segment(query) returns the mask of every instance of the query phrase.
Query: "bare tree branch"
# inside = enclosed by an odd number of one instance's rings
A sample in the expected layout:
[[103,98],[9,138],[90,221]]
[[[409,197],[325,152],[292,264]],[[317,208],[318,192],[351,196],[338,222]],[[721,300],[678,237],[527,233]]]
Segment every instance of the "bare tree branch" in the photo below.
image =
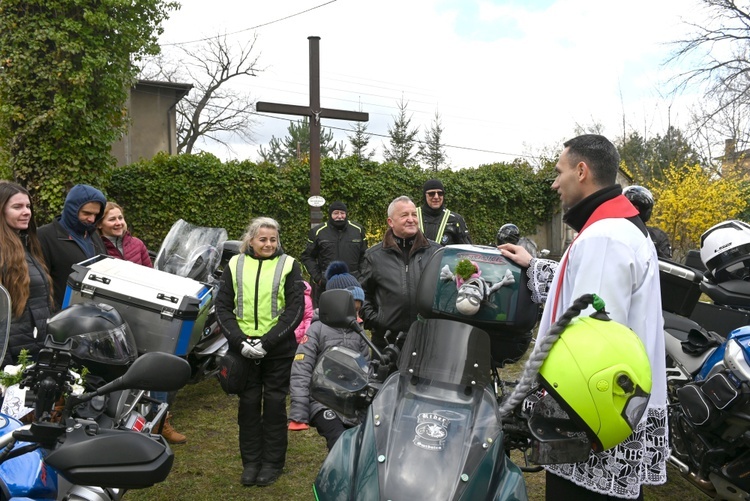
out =
[[252,77],[262,70],[258,66],[259,55],[255,55],[254,50],[257,36],[244,45],[230,46],[224,35],[217,35],[195,49],[180,47],[181,55],[172,61],[162,57],[150,60],[142,74],[152,79],[193,83],[193,90],[177,104],[177,153],[192,153],[199,139],[214,141],[232,150],[228,138],[235,136],[248,141],[252,140],[253,129],[256,124],[254,116],[254,101],[248,92],[237,90],[236,85],[242,77]]

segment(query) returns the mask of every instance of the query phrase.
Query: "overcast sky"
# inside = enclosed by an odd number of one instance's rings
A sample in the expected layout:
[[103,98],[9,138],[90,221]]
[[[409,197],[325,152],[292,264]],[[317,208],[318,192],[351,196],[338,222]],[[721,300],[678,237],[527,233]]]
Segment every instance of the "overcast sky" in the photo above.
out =
[[[689,31],[683,21],[701,19],[696,0],[631,0],[627,2],[584,0],[376,0],[179,0],[183,7],[165,23],[162,44],[190,42],[225,32],[232,44],[245,43],[256,34],[262,72],[241,85],[257,100],[300,105],[309,105],[308,36],[320,36],[321,106],[369,113],[368,132],[374,134],[370,142],[379,160],[402,96],[421,139],[436,113],[440,113],[450,166],[457,168],[510,160],[545,147],[559,149],[562,140],[572,136],[575,126],[600,123],[610,138],[622,136],[623,128],[649,134],[664,133],[668,123],[679,124],[687,120],[687,109],[696,96],[670,96],[668,80],[679,68],[662,65],[674,47],[668,44]],[[230,151],[220,145],[198,144],[220,157],[258,160],[257,147],[268,143],[272,136],[284,137],[292,116],[259,116],[255,143],[236,142]],[[324,127],[333,127],[337,140],[345,140],[354,124],[336,120],[323,120]]]

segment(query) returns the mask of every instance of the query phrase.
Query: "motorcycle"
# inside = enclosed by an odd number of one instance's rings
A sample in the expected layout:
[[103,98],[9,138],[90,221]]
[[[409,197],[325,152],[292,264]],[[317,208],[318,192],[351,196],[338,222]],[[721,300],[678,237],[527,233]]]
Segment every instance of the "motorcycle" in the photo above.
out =
[[[228,240],[226,229],[195,226],[181,219],[174,223],[164,240],[157,254],[154,264],[155,269],[202,282],[212,289],[211,297],[215,299],[220,281],[221,273],[231,257],[239,252],[240,241]],[[219,369],[219,362],[228,350],[228,343],[222,333],[216,317],[214,305],[211,303],[199,340],[186,357],[192,369],[191,383],[202,381],[216,375]]]
[[[74,394],[71,387],[73,380],[70,370],[74,365],[72,353],[73,340],[62,333],[55,337],[49,335],[34,364],[24,370],[21,386],[27,388],[26,405],[34,408],[34,422],[25,425],[10,416],[0,415],[0,499],[59,499],[99,501],[120,500],[126,490],[149,487],[164,480],[171,470],[174,456],[168,445],[160,436],[101,426],[94,420],[74,417],[74,412],[79,406],[96,398],[120,391],[136,390],[149,391],[174,391],[185,385],[190,377],[189,365],[182,359],[166,353],[148,353],[135,360],[122,375],[91,392]],[[10,302],[6,291],[0,287],[0,347],[7,348]],[[59,419],[55,418],[55,405],[65,395],[65,404]]]
[[[750,308],[750,283],[743,280],[718,281],[709,273],[704,274],[694,268],[682,267],[666,260],[660,260],[662,275],[662,289],[663,305],[673,306],[664,311],[669,409],[669,439],[672,453],[669,460],[683,476],[707,495],[723,500],[750,500],[750,480],[746,477],[750,463],[750,326],[737,327],[725,334],[728,325],[736,322],[725,317],[730,314],[737,315]],[[669,288],[669,282],[678,274],[693,291],[677,302],[679,307],[675,309],[674,290]],[[712,315],[703,316],[700,324],[689,317],[698,301],[699,290],[715,302],[701,305],[704,310],[713,311]]]
[[[359,353],[335,346],[322,355],[314,369],[311,387],[312,398],[347,416],[359,418],[360,424],[345,431],[328,454],[314,483],[314,495],[317,500],[392,499],[527,500],[526,488],[521,468],[510,460],[509,448],[518,448],[528,460],[539,465],[584,461],[594,444],[585,430],[569,419],[551,420],[522,411],[520,403],[536,391],[534,371],[527,372],[509,396],[496,394],[491,357],[492,338],[530,329],[537,317],[522,270],[491,247],[457,245],[440,248],[425,265],[417,291],[417,307],[422,318],[414,322],[408,332],[386,337],[390,342],[381,352],[370,342],[359,324],[351,295],[345,290],[328,290],[321,295],[319,307],[320,320],[329,326],[357,330],[373,351],[373,362],[369,365]],[[493,292],[482,297],[482,306],[472,314],[460,313],[463,292],[446,272],[465,260],[471,260]]]

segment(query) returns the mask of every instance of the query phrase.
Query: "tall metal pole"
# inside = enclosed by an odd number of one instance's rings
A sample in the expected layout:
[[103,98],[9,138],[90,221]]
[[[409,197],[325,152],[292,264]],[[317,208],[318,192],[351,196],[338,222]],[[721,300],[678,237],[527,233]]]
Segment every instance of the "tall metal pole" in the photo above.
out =
[[[320,76],[319,53],[319,45],[320,37],[316,36],[308,36],[309,43],[310,93],[310,107],[312,114],[312,118],[310,130],[310,191],[310,196],[320,196],[320,191],[321,178],[320,169],[320,137],[321,131],[320,108]],[[310,207],[310,217],[311,225],[319,224],[322,220],[322,215],[320,207]]]

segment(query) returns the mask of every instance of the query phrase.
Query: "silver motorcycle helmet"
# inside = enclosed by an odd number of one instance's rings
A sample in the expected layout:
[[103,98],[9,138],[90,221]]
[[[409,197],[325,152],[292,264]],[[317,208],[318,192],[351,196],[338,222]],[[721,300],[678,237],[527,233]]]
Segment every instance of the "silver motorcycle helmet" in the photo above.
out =
[[64,309],[49,319],[47,325],[47,332],[57,344],[71,341],[70,353],[75,363],[88,369],[90,373],[107,381],[111,381],[123,375],[137,356],[137,351],[135,339],[128,325],[115,308],[110,305],[99,303],[78,303]]
[[727,220],[712,227],[702,234],[700,242],[700,255],[703,263],[714,278],[719,283],[729,280],[750,280],[750,224],[737,220]]

